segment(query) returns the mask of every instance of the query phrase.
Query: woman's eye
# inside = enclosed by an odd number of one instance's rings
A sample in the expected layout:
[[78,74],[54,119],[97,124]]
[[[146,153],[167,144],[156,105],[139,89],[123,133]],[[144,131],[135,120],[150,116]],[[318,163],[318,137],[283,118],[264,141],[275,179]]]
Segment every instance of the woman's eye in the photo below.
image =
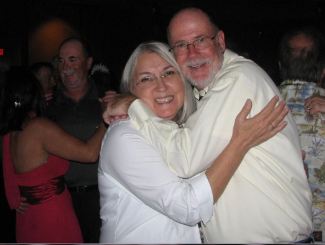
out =
[[166,77],[174,75],[176,72],[173,70],[169,70],[165,72],[162,77]]
[[145,82],[149,82],[153,80],[152,77],[146,76],[148,77],[142,77],[140,80],[140,82],[145,83]]

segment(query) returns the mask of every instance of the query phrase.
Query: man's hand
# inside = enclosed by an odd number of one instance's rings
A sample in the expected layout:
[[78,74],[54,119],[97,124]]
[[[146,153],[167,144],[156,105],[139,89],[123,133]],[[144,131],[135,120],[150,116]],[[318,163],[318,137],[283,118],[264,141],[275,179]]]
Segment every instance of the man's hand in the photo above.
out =
[[107,104],[108,103],[112,102],[113,101],[115,97],[119,95],[116,91],[112,90],[108,90],[110,91],[106,91],[104,97],[101,98],[101,100],[102,102]]
[[308,114],[313,115],[314,115],[318,113],[324,113],[325,111],[325,97],[323,96],[311,96],[305,100],[305,110]]
[[103,116],[103,120],[108,124],[112,123],[112,122],[117,120],[126,119],[128,116],[127,112],[130,105],[136,98],[136,97],[130,94],[119,94],[114,91],[106,91],[105,96],[101,99],[103,105],[106,105],[106,109],[104,111]]
[[112,102],[114,99],[118,94],[116,91],[110,90],[108,91],[106,91],[104,97],[100,98],[99,99],[100,102],[102,107],[102,110],[104,113],[107,108],[107,104]]

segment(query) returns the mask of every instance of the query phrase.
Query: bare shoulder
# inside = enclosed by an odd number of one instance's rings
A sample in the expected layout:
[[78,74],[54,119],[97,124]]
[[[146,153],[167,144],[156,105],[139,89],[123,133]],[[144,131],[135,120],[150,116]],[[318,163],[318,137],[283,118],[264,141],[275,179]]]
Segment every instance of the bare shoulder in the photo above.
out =
[[29,121],[27,125],[26,124],[26,129],[29,128],[27,129],[36,130],[34,129],[40,130],[44,130],[52,128],[57,126],[54,122],[46,118],[41,117],[37,117]]
[[30,135],[32,138],[43,141],[42,139],[49,137],[55,132],[60,131],[60,129],[55,122],[52,121],[46,118],[38,117],[29,121],[26,125],[23,131],[26,135]]

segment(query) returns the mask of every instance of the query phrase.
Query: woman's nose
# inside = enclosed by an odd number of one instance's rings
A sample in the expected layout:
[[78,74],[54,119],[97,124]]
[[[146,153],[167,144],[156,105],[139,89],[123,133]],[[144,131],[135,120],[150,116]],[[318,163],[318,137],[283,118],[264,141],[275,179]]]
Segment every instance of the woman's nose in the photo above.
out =
[[159,77],[156,81],[156,88],[160,90],[166,90],[166,88],[167,88],[165,83],[164,78]]

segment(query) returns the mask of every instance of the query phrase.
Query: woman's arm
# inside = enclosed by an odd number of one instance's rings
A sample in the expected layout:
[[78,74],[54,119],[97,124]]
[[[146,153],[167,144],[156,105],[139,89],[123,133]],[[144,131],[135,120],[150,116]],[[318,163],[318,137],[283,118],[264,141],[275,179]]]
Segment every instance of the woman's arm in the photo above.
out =
[[89,140],[85,141],[80,140],[72,136],[66,132],[56,124],[48,119],[43,118],[38,120],[37,126],[35,125],[41,133],[39,135],[41,141],[44,149],[47,153],[59,156],[66,159],[82,162],[95,162],[98,158],[102,139],[106,131],[106,129],[103,123],[100,124],[93,135]]
[[[109,129],[104,139],[100,154],[99,169],[99,186],[105,187],[112,182],[112,177],[120,188],[125,189],[134,196],[146,205],[172,219],[180,223],[188,225],[195,225],[205,217],[210,218],[213,212],[213,199],[208,181],[203,173],[200,177],[198,181],[205,184],[199,186],[197,182],[180,178],[170,170],[157,150],[149,143],[145,140],[139,131],[132,127],[130,121],[112,124]],[[105,197],[105,192],[109,190],[108,188],[101,188]],[[198,193],[201,198],[197,198],[195,190],[199,190]],[[204,203],[208,203],[208,205],[201,209]]]

